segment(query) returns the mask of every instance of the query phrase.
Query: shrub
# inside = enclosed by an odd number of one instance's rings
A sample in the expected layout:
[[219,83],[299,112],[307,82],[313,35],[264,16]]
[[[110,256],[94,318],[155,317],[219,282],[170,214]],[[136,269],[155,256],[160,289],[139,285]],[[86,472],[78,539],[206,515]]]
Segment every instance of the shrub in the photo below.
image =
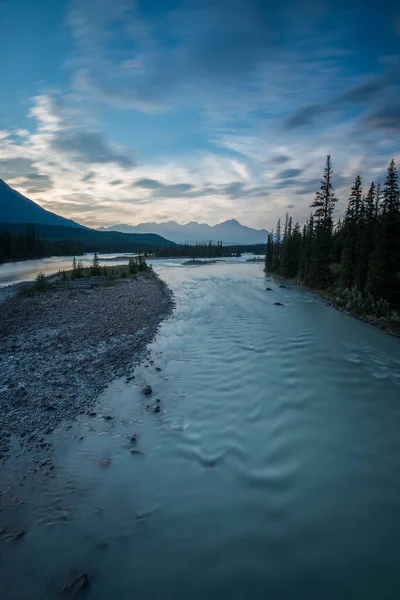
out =
[[35,279],[34,286],[35,291],[39,292],[43,292],[47,290],[50,287],[48,282],[43,272],[39,272]]

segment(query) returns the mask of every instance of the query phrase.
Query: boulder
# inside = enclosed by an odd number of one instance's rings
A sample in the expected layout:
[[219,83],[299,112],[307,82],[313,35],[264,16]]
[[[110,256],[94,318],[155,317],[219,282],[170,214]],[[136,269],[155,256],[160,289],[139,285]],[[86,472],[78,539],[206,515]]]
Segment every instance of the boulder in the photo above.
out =
[[152,394],[152,389],[150,385],[145,385],[141,390],[141,394],[147,396]]
[[267,286],[266,291],[273,291],[272,288],[268,287]]
[[283,304],[279,302],[274,302],[273,304],[277,306],[283,306]]

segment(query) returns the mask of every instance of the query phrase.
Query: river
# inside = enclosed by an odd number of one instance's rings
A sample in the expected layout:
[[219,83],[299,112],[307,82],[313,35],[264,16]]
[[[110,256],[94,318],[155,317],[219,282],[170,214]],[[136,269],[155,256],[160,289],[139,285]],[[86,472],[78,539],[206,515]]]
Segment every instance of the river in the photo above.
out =
[[[200,267],[181,267],[177,261],[162,261],[154,266],[175,292],[177,306],[172,316],[165,321],[151,346],[149,361],[136,368],[134,381],[115,380],[98,400],[97,417],[82,416],[69,431],[65,427],[48,438],[54,443],[54,478],[38,473],[18,489],[13,525],[26,528],[26,536],[5,546],[0,559],[1,597],[5,600],[53,600],[66,580],[85,570],[92,582],[84,597],[89,599],[148,600],[264,600],[397,600],[400,596],[400,349],[399,340],[326,306],[323,300],[288,283],[288,289],[279,288],[280,281],[266,280],[261,265],[235,261]],[[139,388],[149,382],[162,407],[159,415],[149,412]],[[3,464],[4,481],[12,482],[17,460]],[[136,447],[143,454],[130,454],[132,433],[138,436]],[[102,415],[114,417],[107,422]]]

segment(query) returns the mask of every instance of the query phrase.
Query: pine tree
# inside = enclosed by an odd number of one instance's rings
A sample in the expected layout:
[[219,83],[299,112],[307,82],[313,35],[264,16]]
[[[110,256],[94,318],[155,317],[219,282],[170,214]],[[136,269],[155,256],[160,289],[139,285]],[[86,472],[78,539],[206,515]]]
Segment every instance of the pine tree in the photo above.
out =
[[271,271],[273,266],[273,232],[268,235],[268,237],[266,251],[265,267],[265,271]]
[[392,158],[388,171],[383,191],[383,198],[381,202],[375,247],[370,263],[366,291],[376,299],[383,298],[396,307],[400,304],[400,282],[399,278],[400,262],[400,194],[396,164]]
[[273,266],[273,270],[275,271],[279,271],[280,264],[281,246],[281,221],[279,217],[277,224],[275,238],[274,249]]
[[362,201],[362,183],[361,178],[358,174],[351,189],[348,206],[346,213],[344,224],[344,246],[341,259],[341,281],[344,288],[349,289],[353,287],[355,281],[356,269],[358,262],[358,231],[361,219]]
[[337,200],[335,196],[332,181],[333,173],[330,155],[328,155],[320,188],[312,205],[315,210],[314,214],[315,230],[310,269],[309,276],[309,280],[311,284],[322,288],[326,287],[332,283],[332,274],[330,269],[333,222],[333,213],[335,204]]
[[376,226],[377,222],[375,205],[376,193],[376,187],[373,181],[366,196],[363,201],[362,215],[358,229],[357,236],[358,255],[355,273],[355,283],[358,289],[364,294],[365,290],[368,273],[369,264],[373,251],[376,233]]
[[314,218],[312,213],[307,221],[303,230],[302,241],[301,245],[299,261],[299,274],[300,280],[304,282],[307,286],[310,282],[310,271],[311,267],[312,253],[314,245]]
[[91,266],[91,275],[96,276],[100,275],[101,271],[100,268],[100,263],[97,252],[95,252],[93,258],[93,260]]

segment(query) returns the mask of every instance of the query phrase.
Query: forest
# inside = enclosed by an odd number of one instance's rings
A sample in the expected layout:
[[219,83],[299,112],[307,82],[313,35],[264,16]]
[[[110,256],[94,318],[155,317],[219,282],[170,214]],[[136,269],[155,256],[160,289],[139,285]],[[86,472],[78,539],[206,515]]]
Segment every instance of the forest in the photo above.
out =
[[46,240],[37,236],[34,226],[28,225],[24,231],[11,231],[9,226],[3,225],[4,229],[0,226],[0,262],[26,259],[39,258],[51,256],[75,255],[80,255],[84,253],[84,245],[80,242],[65,240]]
[[211,241],[208,243],[186,244],[176,244],[175,246],[161,247],[157,249],[155,255],[160,258],[216,258],[236,256],[240,257],[243,253],[264,254],[265,250],[265,245],[261,244],[257,245],[223,245],[222,241],[215,243]]
[[0,223],[0,262],[52,256],[76,256],[96,251],[103,253],[135,252],[142,251],[151,254],[159,247],[174,247],[174,243],[154,234],[128,234],[117,232],[103,232],[88,228],[81,228],[38,224]]
[[294,278],[310,288],[329,292],[337,305],[342,306],[354,313],[397,319],[400,301],[400,194],[397,170],[394,159],[390,163],[383,187],[378,183],[371,182],[365,194],[361,177],[357,175],[349,195],[348,204],[344,217],[335,223],[333,217],[337,199],[335,195],[331,157],[328,155],[320,187],[311,206],[313,210],[302,229],[287,213],[283,225],[279,219],[275,231],[269,235],[266,251],[265,271],[275,273],[287,278]]

